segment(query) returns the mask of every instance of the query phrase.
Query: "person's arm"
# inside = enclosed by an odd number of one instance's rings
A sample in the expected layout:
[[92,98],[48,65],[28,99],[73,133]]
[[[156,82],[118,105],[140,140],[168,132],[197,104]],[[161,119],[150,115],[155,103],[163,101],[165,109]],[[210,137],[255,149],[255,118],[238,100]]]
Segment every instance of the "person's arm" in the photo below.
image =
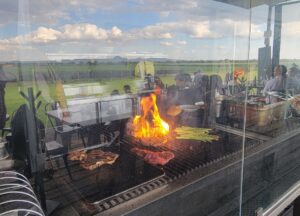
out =
[[263,95],[266,96],[267,92],[270,91],[271,84],[272,80],[271,80],[267,81],[267,82],[263,90]]

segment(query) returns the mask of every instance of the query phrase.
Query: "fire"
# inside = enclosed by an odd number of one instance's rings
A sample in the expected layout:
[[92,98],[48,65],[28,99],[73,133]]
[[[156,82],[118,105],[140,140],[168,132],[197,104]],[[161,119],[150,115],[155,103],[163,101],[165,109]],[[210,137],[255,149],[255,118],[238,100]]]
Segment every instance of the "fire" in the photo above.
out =
[[160,118],[160,116],[158,108],[156,104],[156,95],[154,94],[150,94],[150,95],[142,98],[140,102],[141,110],[141,115],[136,115],[133,120],[132,124],[133,128],[132,134],[135,138],[139,138],[143,141],[150,141],[151,143],[151,139],[155,139],[157,138],[161,139],[165,139],[166,135],[168,135],[169,131],[169,125],[164,120]]

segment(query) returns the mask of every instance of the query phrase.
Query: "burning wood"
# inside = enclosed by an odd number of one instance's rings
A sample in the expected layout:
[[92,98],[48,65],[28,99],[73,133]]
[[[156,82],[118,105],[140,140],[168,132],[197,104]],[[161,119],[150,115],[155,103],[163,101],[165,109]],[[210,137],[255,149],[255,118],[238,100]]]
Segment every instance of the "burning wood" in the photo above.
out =
[[130,133],[134,138],[140,139],[143,144],[148,145],[156,145],[164,143],[167,141],[167,136],[169,133],[169,126],[160,116],[158,108],[156,104],[156,94],[151,94],[142,98],[140,102],[141,111],[141,115],[136,115],[131,123],[129,127]]

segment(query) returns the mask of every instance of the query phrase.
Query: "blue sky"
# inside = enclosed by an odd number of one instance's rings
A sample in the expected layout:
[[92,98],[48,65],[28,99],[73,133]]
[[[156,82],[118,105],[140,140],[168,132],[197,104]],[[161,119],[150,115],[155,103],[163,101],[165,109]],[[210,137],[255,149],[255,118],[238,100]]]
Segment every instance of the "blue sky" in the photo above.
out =
[[[1,61],[18,60],[40,60],[68,58],[82,58],[91,55],[97,58],[111,57],[116,55],[129,58],[142,57],[160,57],[174,59],[196,60],[209,59],[247,59],[248,54],[249,30],[251,26],[250,58],[257,58],[257,48],[264,46],[263,34],[266,28],[267,6],[263,5],[252,9],[250,22],[250,10],[244,9],[210,0],[132,0],[128,1],[118,0],[47,0],[43,1],[37,0],[1,0],[0,5],[0,14],[2,18],[0,22],[0,57]],[[293,43],[284,42],[282,57],[290,58],[291,57],[300,58],[298,50],[293,51],[300,31],[298,15],[290,16],[289,13],[297,14],[297,7],[293,6],[293,8],[285,11],[285,21],[283,38]]]

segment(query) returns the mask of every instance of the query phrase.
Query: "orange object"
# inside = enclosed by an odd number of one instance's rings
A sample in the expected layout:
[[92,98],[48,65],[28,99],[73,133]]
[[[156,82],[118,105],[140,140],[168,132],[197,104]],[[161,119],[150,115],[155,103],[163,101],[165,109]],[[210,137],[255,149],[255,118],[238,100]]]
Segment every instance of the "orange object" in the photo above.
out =
[[242,68],[236,68],[233,75],[234,76],[234,80],[237,80],[239,76],[240,77],[243,77],[245,74],[245,70]]
[[146,96],[141,99],[140,103],[141,111],[142,115],[136,115],[133,120],[131,129],[132,131],[132,135],[136,138],[137,138],[146,143],[151,141],[153,139],[161,139],[162,141],[166,139],[165,137],[169,134],[169,127],[168,123],[163,120],[160,116],[158,108],[156,104],[156,96],[155,94],[151,94],[148,96]]

